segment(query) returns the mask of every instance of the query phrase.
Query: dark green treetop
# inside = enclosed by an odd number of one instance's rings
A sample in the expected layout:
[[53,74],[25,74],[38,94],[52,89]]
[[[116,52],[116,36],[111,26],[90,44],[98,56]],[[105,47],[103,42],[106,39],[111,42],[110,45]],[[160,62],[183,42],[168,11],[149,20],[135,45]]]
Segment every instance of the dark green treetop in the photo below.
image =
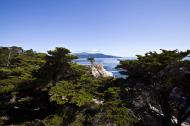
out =
[[95,58],[94,57],[90,57],[86,59],[92,64],[94,64],[95,60]]

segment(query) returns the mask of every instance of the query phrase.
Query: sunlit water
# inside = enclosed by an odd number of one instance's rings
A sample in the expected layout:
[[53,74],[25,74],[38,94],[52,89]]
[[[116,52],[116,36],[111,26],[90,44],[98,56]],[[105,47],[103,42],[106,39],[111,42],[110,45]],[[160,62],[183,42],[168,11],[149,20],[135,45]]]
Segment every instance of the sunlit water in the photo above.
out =
[[[119,65],[121,59],[122,60],[128,59],[132,60],[136,58],[95,58],[95,63],[99,64],[103,64],[104,67],[107,71],[112,72],[113,76],[116,77],[123,77],[115,67],[118,65]],[[89,60],[88,62],[86,58],[80,58],[74,61],[82,65],[90,65],[90,64]]]

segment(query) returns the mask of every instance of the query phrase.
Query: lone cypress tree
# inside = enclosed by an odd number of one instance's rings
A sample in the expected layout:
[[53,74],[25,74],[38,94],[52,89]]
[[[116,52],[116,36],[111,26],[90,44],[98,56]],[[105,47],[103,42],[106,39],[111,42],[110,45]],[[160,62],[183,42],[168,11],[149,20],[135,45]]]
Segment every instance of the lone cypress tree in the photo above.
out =
[[87,58],[88,61],[93,65],[95,61],[94,57],[91,57]]

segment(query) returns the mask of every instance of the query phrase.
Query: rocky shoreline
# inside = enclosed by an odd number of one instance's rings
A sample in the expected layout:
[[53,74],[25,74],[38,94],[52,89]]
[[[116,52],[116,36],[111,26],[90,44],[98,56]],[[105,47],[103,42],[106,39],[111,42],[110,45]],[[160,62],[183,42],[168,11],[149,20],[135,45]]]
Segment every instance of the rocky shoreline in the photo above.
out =
[[102,64],[94,64],[90,65],[87,65],[87,67],[90,71],[90,72],[93,76],[97,78],[102,77],[113,77],[113,74],[105,69]]

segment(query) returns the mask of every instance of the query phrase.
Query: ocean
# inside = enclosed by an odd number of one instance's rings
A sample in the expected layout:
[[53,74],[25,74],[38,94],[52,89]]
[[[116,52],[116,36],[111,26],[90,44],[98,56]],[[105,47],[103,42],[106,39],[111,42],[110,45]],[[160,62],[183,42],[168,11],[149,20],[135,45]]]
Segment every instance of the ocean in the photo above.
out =
[[[130,59],[128,60],[132,60],[136,59],[132,57],[129,57],[125,58],[95,58],[95,63],[99,64],[103,64],[104,67],[107,71],[112,72],[113,76],[118,78],[121,77],[125,77],[118,72],[120,71],[114,68],[118,65],[119,65],[120,61],[118,60],[123,60]],[[90,65],[90,64],[89,60],[88,62],[86,58],[80,58],[76,60],[75,61],[75,62],[80,64],[83,65]]]

